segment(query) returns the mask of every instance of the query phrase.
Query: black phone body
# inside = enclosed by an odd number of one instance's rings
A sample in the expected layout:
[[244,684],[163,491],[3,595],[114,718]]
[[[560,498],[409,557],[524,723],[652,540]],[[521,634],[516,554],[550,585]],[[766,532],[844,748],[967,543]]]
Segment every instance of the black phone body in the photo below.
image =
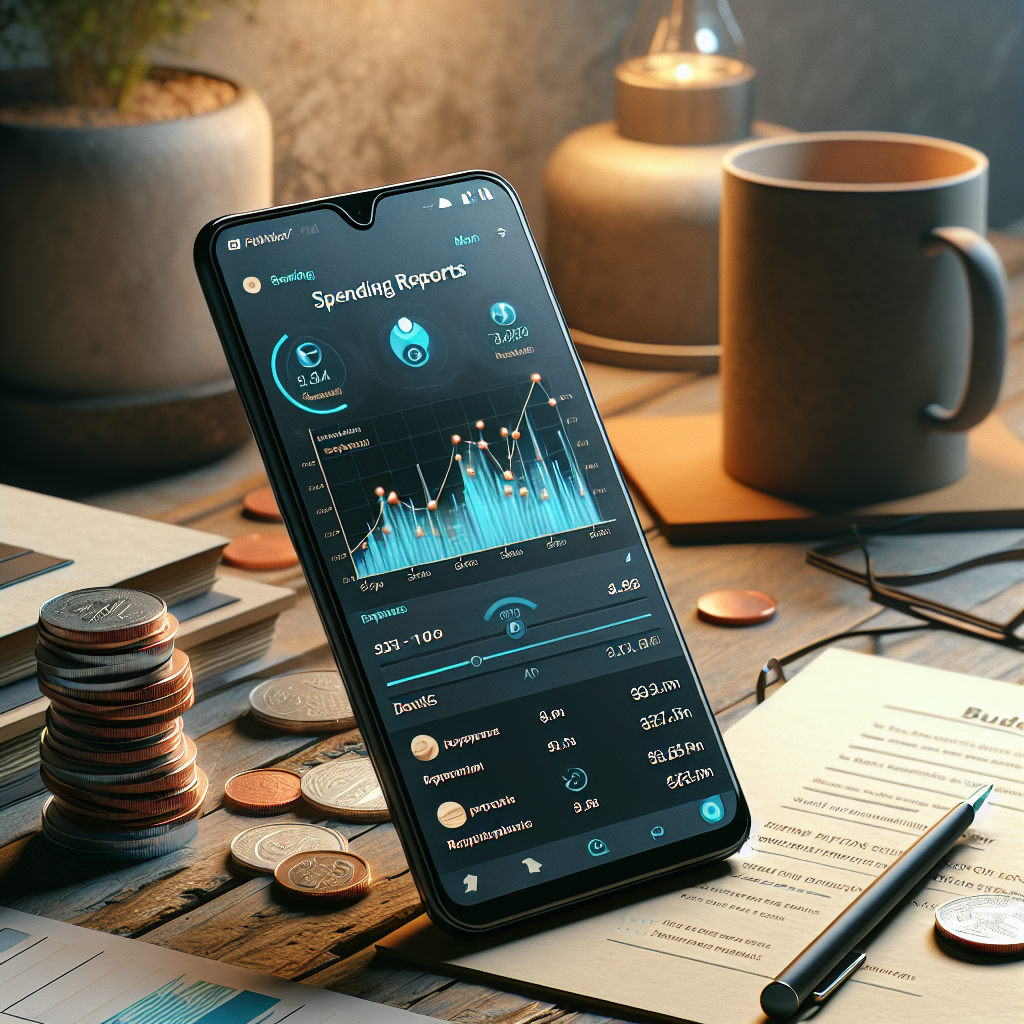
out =
[[197,270],[250,422],[421,894],[434,922],[452,932],[477,934],[734,853],[748,836],[750,815],[615,461],[518,199],[505,179],[487,172],[470,172],[215,220],[201,231],[194,246]]

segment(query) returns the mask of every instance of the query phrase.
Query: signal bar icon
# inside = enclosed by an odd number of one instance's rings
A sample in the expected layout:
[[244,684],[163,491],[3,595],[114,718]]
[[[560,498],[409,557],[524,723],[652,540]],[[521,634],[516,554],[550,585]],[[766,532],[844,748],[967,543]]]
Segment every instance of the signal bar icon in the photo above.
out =
[[462,204],[467,205],[477,202],[479,197],[479,201],[486,201],[493,200],[493,196],[487,188],[482,187],[477,189],[475,195],[472,191],[468,191],[461,194]]

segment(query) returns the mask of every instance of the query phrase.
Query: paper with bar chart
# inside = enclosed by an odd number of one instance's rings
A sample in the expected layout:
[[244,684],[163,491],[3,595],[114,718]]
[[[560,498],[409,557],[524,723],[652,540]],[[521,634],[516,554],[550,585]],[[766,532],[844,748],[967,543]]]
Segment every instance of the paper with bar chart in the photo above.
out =
[[586,463],[579,460],[558,400],[537,372],[521,383],[334,428],[310,428],[310,439],[357,577],[384,573],[598,525],[604,521],[588,485]]
[[416,1014],[148,944],[25,914],[0,906],[0,1023],[39,1024],[280,1024],[411,1024]]

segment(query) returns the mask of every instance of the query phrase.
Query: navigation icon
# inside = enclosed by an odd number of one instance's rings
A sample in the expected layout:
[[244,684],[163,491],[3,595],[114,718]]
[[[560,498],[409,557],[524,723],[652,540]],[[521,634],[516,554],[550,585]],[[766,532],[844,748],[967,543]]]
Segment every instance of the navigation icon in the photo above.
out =
[[588,844],[588,851],[592,857],[603,856],[609,852],[608,846],[600,839],[594,838]]
[[529,873],[539,873],[542,867],[542,864],[533,859],[528,857],[521,862],[527,867]]
[[466,874],[468,875],[462,880],[466,887],[465,893],[476,892],[477,888],[478,876],[471,874]]

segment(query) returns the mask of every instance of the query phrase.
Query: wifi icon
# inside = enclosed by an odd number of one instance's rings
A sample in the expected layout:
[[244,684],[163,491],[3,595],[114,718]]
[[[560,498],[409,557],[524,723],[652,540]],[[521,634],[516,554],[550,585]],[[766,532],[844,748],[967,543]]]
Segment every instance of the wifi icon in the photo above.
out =
[[499,228],[498,227],[497,232],[501,238],[505,237],[507,231],[503,228]]

